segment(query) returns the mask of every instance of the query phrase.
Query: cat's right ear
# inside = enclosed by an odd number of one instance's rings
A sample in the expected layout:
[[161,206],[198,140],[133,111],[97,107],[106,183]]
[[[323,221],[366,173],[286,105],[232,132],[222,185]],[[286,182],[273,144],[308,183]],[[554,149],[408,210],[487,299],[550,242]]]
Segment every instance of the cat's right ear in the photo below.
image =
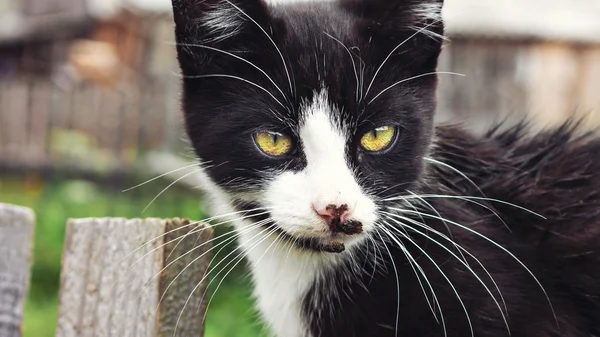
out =
[[252,42],[259,40],[251,37],[261,34],[261,30],[268,30],[271,23],[268,9],[262,0],[172,0],[177,48],[182,69],[191,62],[195,65],[204,58],[207,48],[230,49],[247,49],[259,46],[251,46]]

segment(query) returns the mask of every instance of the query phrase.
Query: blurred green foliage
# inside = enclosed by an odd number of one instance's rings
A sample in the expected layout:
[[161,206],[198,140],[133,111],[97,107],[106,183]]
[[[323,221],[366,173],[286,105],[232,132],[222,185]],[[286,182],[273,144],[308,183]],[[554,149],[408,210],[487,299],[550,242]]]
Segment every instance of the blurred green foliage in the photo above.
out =
[[[0,202],[16,204],[34,209],[37,219],[31,282],[25,310],[24,337],[54,337],[58,313],[58,296],[62,250],[65,231],[65,224],[68,218],[96,217],[160,217],[164,218],[179,217],[189,218],[193,220],[202,219],[204,215],[201,210],[198,193],[182,187],[174,186],[162,195],[143,213],[141,212],[161,190],[168,185],[168,181],[158,180],[128,192],[121,192],[122,189],[135,185],[143,180],[138,177],[132,177],[94,182],[83,180],[74,180],[54,175],[49,179],[34,174],[5,176],[0,177]],[[252,307],[249,280],[243,263],[223,281],[210,305],[206,326],[206,337],[249,337],[267,336]],[[219,283],[220,279],[213,279],[212,288]],[[216,236],[228,229],[217,229]]]

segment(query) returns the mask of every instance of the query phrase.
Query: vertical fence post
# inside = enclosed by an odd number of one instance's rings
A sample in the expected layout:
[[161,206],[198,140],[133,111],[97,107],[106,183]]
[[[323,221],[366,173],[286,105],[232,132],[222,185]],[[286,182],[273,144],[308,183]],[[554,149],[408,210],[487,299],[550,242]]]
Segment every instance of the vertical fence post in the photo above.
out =
[[23,314],[23,309],[28,287],[31,258],[31,250],[33,245],[34,227],[35,218],[33,212],[29,209],[0,203],[0,337],[18,337],[22,335],[21,329]]
[[191,223],[187,220],[137,219],[130,220],[105,218],[69,220],[67,227],[61,276],[60,304],[57,337],[85,337],[89,336],[108,337],[174,337],[203,337],[205,304],[209,297],[206,293],[208,282],[207,275],[210,257],[212,229],[202,223]]

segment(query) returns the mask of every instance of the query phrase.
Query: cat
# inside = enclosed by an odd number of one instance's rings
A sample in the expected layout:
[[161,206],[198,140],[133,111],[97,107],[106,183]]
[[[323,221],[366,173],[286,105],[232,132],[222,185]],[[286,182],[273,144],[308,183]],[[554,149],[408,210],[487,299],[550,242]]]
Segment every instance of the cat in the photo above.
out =
[[437,64],[443,43],[442,0],[351,0],[269,3],[259,0],[172,0],[178,59],[182,74],[182,105],[187,133],[201,165],[200,177],[213,215],[232,222],[238,242],[251,267],[257,307],[272,332],[279,337],[494,336],[600,336],[600,140],[592,133],[583,133],[574,120],[558,128],[533,134],[525,122],[503,131],[497,126],[481,137],[470,134],[457,125],[434,126],[433,119],[436,108]]

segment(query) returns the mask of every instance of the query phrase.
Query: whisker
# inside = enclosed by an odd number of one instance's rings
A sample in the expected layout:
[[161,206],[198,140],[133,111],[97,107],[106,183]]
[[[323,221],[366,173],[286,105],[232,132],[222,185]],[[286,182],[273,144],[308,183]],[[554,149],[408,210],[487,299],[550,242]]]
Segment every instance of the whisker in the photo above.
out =
[[[208,275],[204,276],[192,290],[190,294],[186,300],[182,309],[177,319],[173,335],[175,337],[177,332],[178,325],[180,321],[184,311],[191,298],[193,294],[203,282],[206,278]],[[268,238],[270,234],[277,230],[274,228],[266,235],[262,238],[260,242],[256,243],[254,247],[261,243],[267,238]],[[235,250],[231,252],[222,260],[218,263],[212,268],[215,268],[228,257],[232,254],[237,250],[241,248],[240,244]],[[249,240],[253,240],[257,236],[263,233],[267,230],[270,230],[267,228],[262,231],[258,233]],[[194,263],[195,261],[190,262]]]
[[[378,252],[381,259],[382,261],[383,259],[383,255],[381,251],[381,247],[377,244],[376,240],[372,237],[369,237],[373,244],[375,248],[374,251],[374,266],[373,271],[371,275],[371,281],[373,280],[376,270],[379,269],[378,262],[377,254]],[[385,272],[385,264],[383,264],[384,270]]]
[[[249,252],[258,246],[262,241],[256,244],[241,257],[237,261],[229,270],[223,277],[217,286],[215,290],[208,301],[202,322],[205,322],[207,313],[211,303],[214,297],[222,283],[226,278],[239,264],[242,261],[248,256]],[[258,265],[264,256],[277,241],[281,236],[281,234],[278,234],[271,244],[267,248],[259,258],[256,264]],[[228,266],[224,266],[219,273],[213,276],[213,280],[214,279]],[[277,229],[275,227],[274,230],[266,234],[267,237],[274,233]],[[207,287],[203,294],[202,298],[203,300],[209,288]],[[209,284],[210,287],[210,281]]]
[[[156,310],[158,311],[158,307],[162,301],[168,290],[179,276],[188,268],[195,262],[213,250],[220,246],[224,246],[221,249],[225,248],[229,244],[233,242],[233,241],[244,233],[228,232],[201,244],[191,249],[177,258],[175,260],[171,261],[150,279],[148,280],[140,291],[138,298],[150,283],[159,276],[167,269],[179,260],[205,245],[219,238],[229,235],[234,235],[230,237],[225,239],[209,249],[196,258],[182,269],[169,284],[162,295],[159,300],[158,305]],[[256,228],[260,227],[260,225],[257,225],[246,228],[249,232],[250,231]]]
[[[511,234],[513,232],[512,231],[506,222],[501,218],[499,214],[490,207],[482,203],[472,200],[460,197],[459,199],[462,200],[475,204],[489,211],[494,214],[494,215],[507,229]],[[415,196],[420,199],[426,204],[433,208],[430,204],[423,199],[418,196],[418,194],[411,192],[407,190],[407,191]],[[436,210],[437,215],[442,216],[437,212]],[[447,226],[446,222],[445,225]]]
[[269,34],[265,31],[261,25],[256,22],[253,18],[246,13],[236,5],[228,0],[224,0],[236,9],[254,23],[266,36],[275,48],[279,55],[281,59],[287,76],[291,91],[295,97],[295,92],[290,75],[290,72],[284,57],[281,51],[276,44]]
[[378,68],[375,73],[364,95],[364,97],[366,97],[370,91],[371,88],[379,73],[383,67],[395,52],[403,45],[411,39],[417,35],[424,31],[431,26],[440,22],[437,20],[433,22],[428,24],[411,35],[403,41],[391,51]]
[[[203,220],[191,222],[189,224],[178,227],[161,234],[154,238],[146,241],[134,250],[118,260],[113,264],[118,264],[144,247],[149,244],[167,235],[185,228],[197,225],[202,222],[206,223],[216,219],[227,217],[241,213],[248,212],[267,210],[266,208],[253,208],[255,209],[237,211],[207,218]],[[206,228],[213,228],[219,225],[229,223],[227,222],[222,222],[212,226]]]
[[[529,274],[534,280],[541,289],[545,296],[551,309],[556,322],[558,327],[559,324],[557,317],[553,306],[547,292],[541,283],[529,268],[519,259],[515,255],[505,248],[491,239],[484,235],[466,226],[460,224],[456,222],[446,219],[449,223],[468,231],[480,237],[489,242],[506,253],[522,266]],[[420,213],[424,216],[439,220],[443,220],[441,218],[430,214],[419,212],[402,209],[394,209],[400,212],[412,213],[413,214]]]
[[430,162],[434,164],[436,164],[451,170],[458,174],[474,186],[478,191],[481,195],[485,197],[485,194],[478,185],[474,183],[472,179],[469,178],[469,177],[459,170],[448,164],[441,161],[439,161],[430,157],[424,157],[425,160]]
[[196,79],[207,78],[228,78],[238,80],[244,82],[253,86],[265,92],[274,100],[285,109],[290,110],[280,101],[268,90],[256,83],[240,77],[232,75],[224,74],[206,74],[204,75],[191,75],[181,76],[184,78]]
[[[224,221],[208,226],[208,228],[213,228],[220,225],[241,221],[257,216],[266,215],[270,213],[274,209],[273,207],[265,208],[260,208],[260,207],[253,210],[243,211],[241,212],[248,212],[240,217],[235,218]],[[203,228],[198,231],[192,230],[185,234],[182,238],[178,238],[170,241],[173,241],[179,239],[179,241],[173,249],[171,253],[167,256],[167,260],[175,250],[178,245],[188,236],[197,232],[200,232],[207,228]],[[260,210],[264,212],[248,214],[254,210]],[[202,237],[197,236],[194,246],[196,247],[198,240]],[[206,220],[202,222],[206,223]]]
[[[435,268],[439,271],[443,278],[447,281],[463,309],[465,313],[470,329],[471,333],[471,337],[474,337],[474,332],[469,314],[464,303],[460,297],[457,290],[453,284],[447,276],[437,264],[430,255],[425,252],[422,248],[403,233],[397,232],[411,242],[418,250],[420,250],[423,255],[431,261]],[[395,239],[395,237],[391,236],[392,239]],[[399,245],[401,244],[396,240]],[[392,234],[388,234],[389,237]]]
[[[491,291],[483,281],[467,263],[462,260],[448,248],[426,234],[421,232],[410,226],[405,226],[410,229],[415,233],[423,236],[430,241],[436,244],[441,248],[445,250],[461,263],[461,264],[467,268],[485,289],[491,297],[495,303],[499,310],[501,314],[507,329],[509,335],[511,335],[510,328],[506,317],[499,303]],[[496,289],[500,295],[501,298],[504,305],[505,310],[507,310],[506,304],[502,295],[496,283],[493,279],[491,275],[481,263],[479,260],[475,259],[479,264],[486,272],[496,287]],[[423,227],[434,232],[444,238],[443,234],[431,229],[429,226],[418,226]],[[414,224],[418,225],[418,223],[411,219],[403,217],[403,220],[406,220]],[[403,227],[403,224],[389,217],[387,218],[394,221]],[[469,252],[466,253],[473,257]],[[395,228],[392,226],[393,230]]]
[[[419,269],[419,272],[427,283],[430,290],[432,294],[432,297],[437,304],[440,309],[441,319],[442,317],[442,322],[444,321],[443,315],[441,311],[441,307],[438,301],[432,286],[421,267],[412,256],[409,252],[404,245],[400,245],[399,247],[402,251],[406,257],[417,279],[422,290],[427,303],[438,325],[440,322],[437,317],[434,307],[431,303],[428,297],[415,266]],[[383,222],[386,224],[391,227],[387,222]],[[445,326],[445,323],[442,324]]]
[[276,88],[280,92],[284,99],[288,100],[288,98],[282,90],[270,76],[262,69],[253,63],[241,57],[227,51],[201,44],[186,44],[176,43],[176,44],[189,47],[195,47],[202,48],[213,51],[222,53],[229,56],[233,57],[248,64],[253,67],[264,75]]
[[167,190],[171,187],[178,183],[180,181],[193,174],[199,173],[201,169],[197,169],[182,176],[171,183],[155,196],[142,211],[141,213],[144,213],[153,203],[155,201]]
[[[441,214],[428,202],[422,198],[421,198],[416,194],[412,192],[407,190],[407,192],[418,198],[418,200],[424,203],[425,204],[434,211],[437,215],[441,217]],[[452,239],[451,242],[454,243],[452,232],[449,227],[449,225],[445,222],[443,222],[443,223],[447,230],[449,234],[451,239]],[[467,260],[466,259],[462,253],[460,249],[457,248],[457,249],[463,260],[464,261],[468,264]],[[405,200],[415,211],[419,210],[411,204],[409,200]],[[420,216],[422,223],[425,224],[425,219],[421,216]],[[459,244],[455,244],[455,247],[459,246],[457,245]]]
[[[484,197],[465,196],[443,195],[428,194],[418,195],[418,198],[441,198],[456,199],[467,200],[471,199],[473,200],[488,201],[502,204],[513,207],[515,208],[536,216],[540,218],[545,220],[547,218],[542,215],[526,208],[512,203],[497,199]],[[414,198],[410,196],[401,196],[397,197],[394,197],[383,200],[384,201],[390,201],[407,199]]]
[[157,176],[144,182],[129,188],[123,190],[120,192],[127,192],[156,180],[169,175],[188,168],[194,167],[202,164],[196,163],[186,166],[182,167]]
[[[502,294],[497,284],[491,274],[480,261],[480,260],[467,250],[442,233],[428,226],[424,223],[420,223],[412,219],[395,214],[386,212],[387,214],[387,218],[394,221],[390,216],[399,218],[399,219],[411,222],[411,223],[424,229],[430,231],[444,239],[452,244],[460,250],[464,252],[477,262],[477,263],[484,271],[488,276],[496,289],[500,297],[504,307],[505,311],[508,316],[508,311],[506,303]],[[414,232],[416,229],[410,226],[405,226],[409,229]],[[426,233],[419,232],[420,235],[425,235],[429,239],[433,241],[430,237],[425,234]],[[464,260],[465,259],[463,254],[462,256]],[[404,224],[398,223],[402,226]],[[441,244],[435,242],[439,245]]]
[[442,71],[438,72],[431,72],[418,75],[407,78],[397,82],[389,86],[384,89],[366,104],[369,105],[379,97],[386,92],[396,86],[405,82],[419,78],[427,76],[442,74],[443,75],[451,75],[460,76],[464,77],[466,75],[462,74],[453,72],[444,72]]
[[[199,245],[194,245],[194,248],[187,252],[183,254],[168,264],[156,274],[153,278],[148,281],[148,283],[151,282],[165,270],[180,259],[191,253],[195,250],[207,244],[217,240],[223,237],[232,233],[233,232],[227,232],[216,237],[204,242]],[[186,238],[190,235],[198,233],[208,228],[213,228],[214,226],[209,227],[205,227],[200,229],[196,228],[190,231],[181,237],[176,238],[169,241],[155,248],[151,251],[137,260],[130,268],[131,268],[144,258],[153,252],[175,241],[179,240],[178,245]],[[248,217],[241,217],[243,218],[234,219],[233,221],[237,221],[243,220]],[[226,221],[216,225],[222,224],[226,224],[232,222],[232,221]],[[169,255],[166,260],[171,256]],[[266,212],[262,214],[266,214]]]
[[[393,267],[397,285],[397,315],[395,323],[395,336],[397,336],[398,332],[399,319],[400,313],[400,292],[399,277],[397,268],[395,264],[395,262],[391,253],[389,249],[385,243],[385,241],[379,232],[376,232],[379,236],[384,247],[388,253],[391,262]],[[399,246],[401,245],[400,243]]]
[[360,83],[358,74],[353,56],[349,49],[345,46],[345,44],[338,39],[334,37],[326,32],[323,32],[324,34],[339,43],[347,52],[350,57],[352,63],[355,76],[356,80],[356,87],[357,85],[356,92],[356,101],[359,102],[359,87]]

